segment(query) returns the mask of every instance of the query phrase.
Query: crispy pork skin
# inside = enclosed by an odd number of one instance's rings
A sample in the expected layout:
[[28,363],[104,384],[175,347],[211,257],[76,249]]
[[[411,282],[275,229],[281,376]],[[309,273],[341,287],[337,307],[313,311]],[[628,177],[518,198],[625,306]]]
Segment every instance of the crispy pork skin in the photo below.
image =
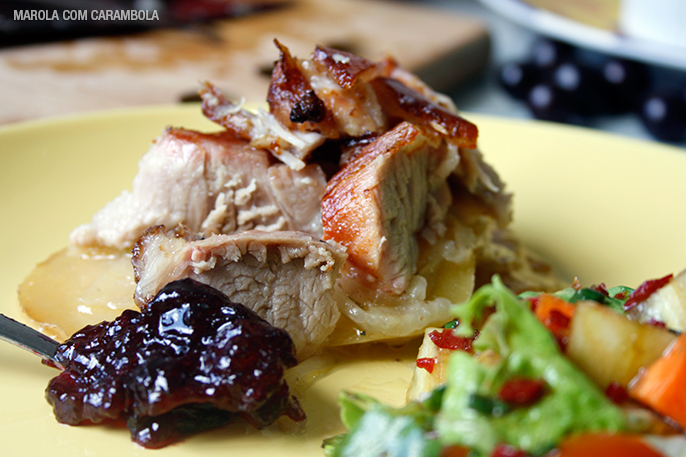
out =
[[[311,57],[305,60],[299,60],[291,56],[287,49],[277,42],[282,55],[273,72],[269,93],[270,111],[286,128],[319,132],[327,138],[354,138],[383,133],[403,120],[431,127],[450,137],[460,146],[475,148],[478,133],[476,126],[461,117],[450,99],[433,91],[415,76],[403,69],[391,58],[372,61],[351,53],[324,46],[317,46]],[[332,121],[335,128],[332,133]]]
[[232,235],[214,235],[203,238],[181,227],[171,230],[159,226],[149,229],[135,245],[133,263],[137,283],[135,297],[137,304],[143,309],[165,284],[177,279],[189,277],[220,290],[233,301],[249,307],[273,325],[287,331],[293,340],[300,360],[319,352],[338,321],[340,314],[336,300],[336,281],[346,257],[344,250],[334,243],[327,243],[300,232],[284,231],[277,232],[247,231]]
[[275,65],[268,92],[269,112],[259,109],[252,111],[243,108],[241,103],[231,101],[215,86],[206,82],[200,93],[203,100],[203,113],[211,120],[249,141],[251,145],[265,149],[292,168],[300,170],[326,139],[358,139],[382,134],[404,120],[432,128],[451,139],[461,147],[475,148],[478,132],[476,126],[461,117],[448,97],[435,92],[413,75],[402,68],[391,58],[372,61],[352,53],[318,45],[308,59],[296,59],[284,45],[275,40],[281,56]]
[[227,99],[221,90],[207,81],[200,92],[203,114],[209,119],[248,141],[251,146],[270,152],[276,158],[296,170],[302,169],[306,164],[305,160],[313,150],[322,145],[325,140],[324,136],[317,132],[312,131],[290,130],[285,127],[274,114],[259,108],[255,111],[244,109],[241,103],[235,103]]
[[[214,233],[232,233],[253,229],[269,231],[284,230],[301,230],[318,236],[321,232],[319,220],[319,201],[327,179],[316,164],[309,165],[298,171],[290,169],[280,162],[275,162],[267,151],[254,148],[230,132],[207,134],[170,127],[165,131],[139,163],[139,171],[133,182],[132,191],[126,191],[94,215],[91,223],[78,227],[71,235],[71,243],[79,247],[102,246],[129,249],[148,227],[159,225],[174,226],[181,224],[196,232],[208,235]],[[295,199],[286,189],[298,192],[299,198]]]
[[458,164],[457,146],[447,142],[437,135],[427,134],[415,125],[404,122],[371,143],[329,181],[322,203],[322,221],[325,239],[333,240],[347,247],[349,255],[345,273],[386,293],[399,294],[405,291],[416,269],[418,254],[417,234],[424,228],[441,233],[445,230],[441,225],[451,201],[446,179]]
[[434,102],[416,90],[407,86],[397,79],[381,77],[373,80],[371,84],[377,96],[387,115],[393,118],[411,122],[418,125],[425,125],[450,138],[454,142],[462,147],[476,148],[478,133],[477,127],[450,110]]
[[457,115],[458,111],[453,101],[449,96],[435,91],[415,75],[402,67],[390,56],[385,59],[384,65],[387,69],[385,76],[389,77],[398,81],[407,87],[417,92],[430,101],[438,106],[451,112]]
[[277,41],[275,42],[280,51],[280,59],[276,62],[268,92],[267,100],[269,104],[270,111],[279,122],[289,130],[308,131],[318,132],[327,138],[335,138],[339,137],[332,114],[326,107],[323,102],[315,93],[308,79],[301,70],[298,60],[292,56],[287,48]]
[[332,115],[337,129],[343,137],[358,137],[374,133],[382,133],[390,127],[382,106],[378,102],[369,80],[383,73],[383,66],[354,54],[322,46],[317,46],[311,58],[300,62],[300,67],[309,82],[315,93]]

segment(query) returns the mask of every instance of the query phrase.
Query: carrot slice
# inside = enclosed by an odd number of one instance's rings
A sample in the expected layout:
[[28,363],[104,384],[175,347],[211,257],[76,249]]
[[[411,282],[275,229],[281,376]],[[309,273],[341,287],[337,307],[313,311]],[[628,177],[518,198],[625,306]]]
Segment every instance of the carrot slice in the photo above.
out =
[[612,457],[616,456],[627,457],[663,457],[663,454],[654,449],[650,446],[638,436],[619,434],[609,434],[601,433],[599,434],[584,434],[568,438],[561,443],[558,449],[545,455],[549,457]]
[[443,449],[439,457],[467,457],[471,451],[467,448],[460,446],[450,446]]
[[665,351],[659,359],[642,371],[629,387],[629,396],[634,399],[652,408],[656,411],[677,421],[682,427],[686,427],[686,386],[686,333],[679,336]]

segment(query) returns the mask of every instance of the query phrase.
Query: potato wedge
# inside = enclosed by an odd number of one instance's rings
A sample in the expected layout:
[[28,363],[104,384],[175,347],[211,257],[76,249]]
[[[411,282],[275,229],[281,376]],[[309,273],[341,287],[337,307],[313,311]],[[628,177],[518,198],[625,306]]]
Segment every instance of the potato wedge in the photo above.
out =
[[430,333],[437,330],[441,331],[442,329],[434,327],[428,327],[425,331],[423,340],[418,352],[417,360],[428,359],[433,359],[434,363],[431,370],[421,367],[421,363],[417,364],[414,369],[413,375],[407,395],[408,401],[419,399],[424,394],[431,392],[445,382],[448,365],[448,357],[454,351],[447,349],[443,349],[437,346],[430,338]]
[[666,329],[633,321],[609,308],[590,301],[577,302],[577,308],[572,322],[566,351],[569,358],[603,389],[614,381],[626,387],[642,368],[656,361],[666,348],[677,336]]
[[641,322],[654,321],[664,322],[666,326],[670,329],[680,332],[686,331],[686,269],[672,278],[670,282],[650,295],[646,300],[640,303],[631,311],[631,315],[635,317]]

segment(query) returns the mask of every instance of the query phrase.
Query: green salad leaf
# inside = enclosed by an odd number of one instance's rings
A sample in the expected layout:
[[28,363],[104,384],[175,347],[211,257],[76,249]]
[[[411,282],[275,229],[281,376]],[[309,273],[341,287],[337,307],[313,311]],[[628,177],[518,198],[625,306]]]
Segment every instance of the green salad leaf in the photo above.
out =
[[[606,295],[593,288],[583,288],[579,289],[570,287],[563,289],[552,294],[570,303],[575,303],[581,300],[591,300],[603,305],[607,306],[620,314],[625,314],[625,310],[624,306],[634,289],[626,286],[617,286],[607,289],[607,295]],[[519,298],[534,298],[540,295],[540,292],[529,291],[519,295]]]
[[442,391],[438,391],[424,402],[411,402],[403,408],[394,408],[380,403],[369,396],[343,392],[339,398],[342,421],[351,432],[337,436],[325,441],[323,446],[325,455],[329,457],[437,457],[440,453],[441,445],[431,434],[435,412],[434,407],[439,404]]
[[[616,432],[625,428],[625,415],[570,361],[562,355],[554,338],[529,310],[525,303],[504,286],[497,276],[491,284],[480,288],[467,303],[457,307],[455,313],[462,323],[476,319],[489,307],[495,305],[496,310],[486,321],[473,345],[477,356],[458,351],[450,356],[448,382],[441,407],[435,421],[435,427],[443,445],[460,444],[487,455],[500,443],[510,444],[535,455],[544,453],[569,434],[587,431],[603,431]],[[489,414],[471,406],[475,397],[495,398],[505,382],[513,378],[543,379],[547,387],[547,393],[531,406],[516,408],[499,415]]]

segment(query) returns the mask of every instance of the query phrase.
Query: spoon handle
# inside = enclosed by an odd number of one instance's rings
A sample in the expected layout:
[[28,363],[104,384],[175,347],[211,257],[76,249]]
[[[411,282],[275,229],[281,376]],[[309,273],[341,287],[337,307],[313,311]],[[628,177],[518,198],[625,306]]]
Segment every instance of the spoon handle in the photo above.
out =
[[55,361],[55,356],[59,343],[39,332],[7,316],[0,314],[0,339],[32,352],[37,355],[54,363],[59,367],[61,365]]

